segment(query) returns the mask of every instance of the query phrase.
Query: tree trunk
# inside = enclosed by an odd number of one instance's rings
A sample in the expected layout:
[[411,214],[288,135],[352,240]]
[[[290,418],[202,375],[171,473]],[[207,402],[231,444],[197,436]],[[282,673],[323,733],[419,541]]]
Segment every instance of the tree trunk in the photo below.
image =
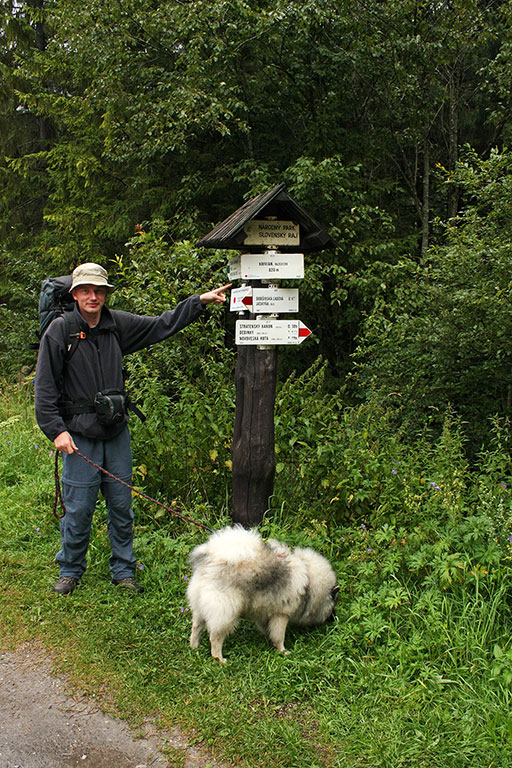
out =
[[430,149],[428,133],[423,140],[423,183],[422,206],[422,233],[421,252],[423,256],[428,249],[429,239],[430,199]]
[[[458,115],[457,90],[455,81],[457,76],[457,70],[451,74],[450,81],[449,114],[449,152],[448,167],[450,172],[454,171],[458,158]],[[448,190],[448,217],[451,218],[455,217],[458,211],[459,193],[458,185],[451,184]]]
[[276,380],[277,348],[261,349],[255,346],[239,346],[235,376],[236,390],[236,408],[234,434],[232,445],[232,473],[233,491],[231,519],[233,523],[239,523],[246,527],[258,526],[268,508],[273,489],[275,469],[274,440],[274,411]]

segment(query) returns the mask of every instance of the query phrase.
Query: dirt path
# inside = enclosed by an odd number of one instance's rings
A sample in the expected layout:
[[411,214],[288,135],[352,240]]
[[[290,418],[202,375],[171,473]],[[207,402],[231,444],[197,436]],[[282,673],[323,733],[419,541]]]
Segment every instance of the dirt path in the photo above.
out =
[[96,703],[86,696],[71,695],[66,681],[52,675],[51,660],[38,643],[23,644],[13,652],[0,653],[0,768],[70,768],[77,765],[86,768],[178,768],[227,768],[205,753],[189,745],[178,729],[162,732],[147,724],[142,737],[137,738],[126,723],[103,714]]

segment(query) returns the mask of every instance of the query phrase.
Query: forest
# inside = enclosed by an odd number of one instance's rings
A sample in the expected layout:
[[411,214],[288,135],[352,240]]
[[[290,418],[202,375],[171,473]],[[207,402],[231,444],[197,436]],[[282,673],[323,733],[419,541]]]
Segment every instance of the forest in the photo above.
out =
[[[100,261],[119,287],[113,306],[156,314],[203,286],[224,283],[229,252],[196,247],[199,239],[253,196],[283,182],[290,195],[323,225],[337,248],[309,253],[300,292],[300,317],[314,333],[300,348],[282,348],[279,353],[278,440],[312,442],[301,430],[329,433],[353,408],[378,407],[411,445],[419,438],[436,441],[448,416],[460,423],[469,462],[490,442],[492,418],[508,420],[512,405],[510,291],[511,154],[508,148],[512,116],[512,3],[499,1],[341,0],[174,0],[170,2],[77,0],[1,1],[0,176],[0,358],[3,376],[14,380],[35,365],[38,297],[43,277],[68,273],[80,261]],[[131,388],[148,404],[154,423],[173,409],[191,434],[202,418],[215,429],[224,463],[233,405],[234,323],[228,312],[211,317],[206,328],[190,330],[185,341],[131,359]],[[294,413],[302,423],[294,438],[286,433]],[[199,444],[188,447],[191,456],[204,451]],[[193,413],[197,402],[205,404],[201,416]]]

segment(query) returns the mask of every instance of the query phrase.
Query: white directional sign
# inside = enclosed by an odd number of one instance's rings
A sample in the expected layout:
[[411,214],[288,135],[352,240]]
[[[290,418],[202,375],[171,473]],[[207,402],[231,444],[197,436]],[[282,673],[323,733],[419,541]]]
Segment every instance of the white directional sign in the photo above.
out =
[[248,310],[256,314],[294,313],[299,311],[299,293],[298,289],[284,289],[273,287],[265,288],[245,286],[231,290],[231,296],[230,311],[243,311]]
[[235,340],[237,345],[275,345],[282,344],[289,345],[302,343],[311,333],[310,329],[306,327],[300,320],[258,319],[260,320],[238,320],[236,324],[236,329]]
[[252,305],[253,301],[252,294],[252,286],[247,285],[237,288],[232,288],[230,292],[230,311],[239,311],[252,310]]
[[259,288],[253,287],[253,306],[252,311],[257,314],[260,313],[264,314],[281,313],[293,313],[299,311],[299,290],[295,288],[286,289],[278,288]]
[[300,247],[300,226],[291,221],[263,220],[259,220],[253,219],[245,224],[244,229],[246,236],[244,240],[244,245],[265,245],[275,247],[285,246]]
[[228,271],[230,280],[243,279],[302,279],[304,275],[304,254],[298,253],[290,253],[284,254],[272,251],[262,254],[245,253],[235,256],[230,259]]

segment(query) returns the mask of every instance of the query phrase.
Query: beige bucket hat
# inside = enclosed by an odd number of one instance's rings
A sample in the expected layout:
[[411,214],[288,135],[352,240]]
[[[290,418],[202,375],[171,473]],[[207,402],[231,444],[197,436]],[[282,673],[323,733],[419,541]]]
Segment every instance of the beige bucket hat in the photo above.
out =
[[93,285],[105,287],[109,293],[115,290],[114,285],[109,284],[107,271],[102,267],[95,263],[85,263],[76,267],[72,274],[72,283],[70,291],[81,285]]

